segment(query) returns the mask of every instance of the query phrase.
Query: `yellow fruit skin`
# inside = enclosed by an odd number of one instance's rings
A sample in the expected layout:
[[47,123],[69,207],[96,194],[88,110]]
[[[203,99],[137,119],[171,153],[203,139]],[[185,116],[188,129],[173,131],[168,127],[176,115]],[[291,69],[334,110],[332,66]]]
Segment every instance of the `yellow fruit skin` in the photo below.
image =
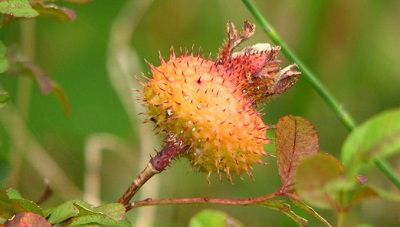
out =
[[177,134],[190,147],[185,155],[195,168],[208,173],[215,172],[220,173],[225,172],[230,180],[232,172],[240,173],[245,172],[251,176],[250,169],[254,163],[262,163],[261,158],[264,153],[264,145],[270,141],[266,137],[266,131],[268,127],[263,123],[260,113],[254,109],[251,102],[245,98],[242,89],[238,89],[237,80],[225,68],[217,65],[212,61],[198,56],[188,55],[177,57],[173,54],[168,62],[162,59],[162,64],[157,67],[151,66],[152,76],[144,86],[144,101],[148,108],[148,114],[162,132]]

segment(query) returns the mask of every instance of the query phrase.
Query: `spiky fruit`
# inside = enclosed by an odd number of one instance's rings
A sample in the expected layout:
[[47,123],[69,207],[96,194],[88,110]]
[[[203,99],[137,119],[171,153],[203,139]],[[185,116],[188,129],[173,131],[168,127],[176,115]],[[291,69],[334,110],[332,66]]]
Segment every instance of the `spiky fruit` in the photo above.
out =
[[179,136],[188,147],[183,155],[189,158],[193,166],[209,174],[213,172],[221,173],[225,172],[231,181],[231,172],[240,173],[245,172],[251,176],[250,169],[253,164],[262,163],[261,156],[265,155],[264,145],[270,141],[266,138],[266,132],[268,128],[261,119],[261,114],[255,108],[256,104],[270,95],[281,93],[292,85],[297,79],[298,72],[290,71],[290,67],[280,71],[280,62],[274,59],[280,47],[272,47],[266,44],[260,44],[246,48],[236,53],[232,53],[233,48],[249,37],[254,33],[254,25],[246,21],[243,31],[239,34],[233,25],[228,22],[228,40],[222,50],[220,56],[216,62],[191,54],[183,54],[177,57],[172,50],[169,61],[161,59],[161,65],[157,67],[150,64],[152,76],[144,86],[144,101],[148,108],[148,114],[162,132]]

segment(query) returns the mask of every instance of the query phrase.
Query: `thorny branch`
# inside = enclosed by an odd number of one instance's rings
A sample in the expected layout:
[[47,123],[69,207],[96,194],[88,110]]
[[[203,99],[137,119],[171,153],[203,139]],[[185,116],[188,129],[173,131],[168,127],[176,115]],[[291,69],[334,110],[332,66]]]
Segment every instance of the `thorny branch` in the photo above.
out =
[[133,181],[126,191],[120,198],[118,202],[124,205],[128,204],[132,198],[138,191],[150,178],[159,173],[163,171],[169,164],[172,160],[183,153],[187,149],[186,145],[182,141],[182,140],[175,135],[167,135],[167,139],[165,147],[161,151],[156,154],[156,156],[151,158],[148,164],[145,168]]
[[139,201],[132,202],[127,205],[126,208],[127,211],[137,208],[146,206],[161,205],[167,205],[190,204],[212,204],[235,205],[254,205],[271,199],[278,196],[287,196],[297,200],[301,200],[297,196],[287,192],[281,189],[273,193],[262,196],[257,197],[245,198],[241,199],[219,198],[197,197],[199,198],[180,198],[158,199],[147,199]]
[[280,189],[273,193],[257,197],[244,198],[240,199],[226,198],[211,198],[207,197],[187,198],[176,198],[158,199],[154,199],[148,198],[144,200],[136,201],[129,203],[125,205],[126,211],[132,210],[132,209],[146,206],[163,205],[168,205],[191,204],[212,204],[235,205],[255,205],[269,200],[278,196],[285,196],[295,200],[301,201],[301,198],[291,192],[292,188],[283,185]]

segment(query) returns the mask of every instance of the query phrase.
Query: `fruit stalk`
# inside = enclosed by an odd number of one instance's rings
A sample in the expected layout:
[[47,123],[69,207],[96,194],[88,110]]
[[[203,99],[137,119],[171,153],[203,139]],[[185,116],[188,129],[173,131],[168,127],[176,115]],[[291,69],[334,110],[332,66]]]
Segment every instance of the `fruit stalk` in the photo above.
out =
[[131,199],[148,180],[155,175],[163,171],[169,164],[173,159],[177,157],[184,152],[188,148],[184,144],[181,139],[174,135],[168,135],[165,147],[153,157],[152,157],[147,165],[137,177],[133,180],[131,184],[125,192],[119,199],[118,202],[124,205],[128,205]]

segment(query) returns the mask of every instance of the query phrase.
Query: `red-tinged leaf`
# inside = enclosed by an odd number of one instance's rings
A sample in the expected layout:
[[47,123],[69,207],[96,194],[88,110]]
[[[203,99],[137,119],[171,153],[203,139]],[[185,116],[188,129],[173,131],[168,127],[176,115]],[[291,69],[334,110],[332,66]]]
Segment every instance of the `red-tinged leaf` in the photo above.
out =
[[52,92],[56,97],[60,103],[63,108],[65,115],[69,117],[70,111],[70,107],[66,93],[64,91],[60,85],[51,79],[47,72],[42,69],[33,63],[29,62],[22,61],[17,58],[18,50],[12,49],[10,54],[13,67],[11,67],[8,71],[9,74],[19,76],[25,76],[33,78],[37,83],[42,94],[48,94]]
[[338,206],[338,191],[337,191],[334,183],[340,182],[338,178],[344,174],[344,168],[342,163],[330,154],[324,154],[320,153],[306,158],[298,166],[295,175],[296,185],[296,190],[300,197],[306,202],[316,207],[325,208],[330,208]]
[[27,63],[26,66],[28,70],[30,70],[37,83],[39,86],[41,93],[46,94],[50,93],[51,91],[51,80],[48,74],[43,70],[37,66],[33,64]]
[[75,12],[71,9],[70,8],[60,7],[56,5],[50,4],[52,5],[36,4],[32,6],[40,15],[38,16],[47,17],[58,20],[64,22],[68,21],[69,22],[75,20],[76,16]]
[[70,105],[68,100],[68,96],[67,95],[61,86],[57,83],[53,81],[52,81],[51,85],[52,89],[53,92],[56,97],[61,105],[64,111],[65,116],[69,116],[71,111]]
[[36,82],[38,85],[41,92],[41,93],[46,94],[50,93],[52,89],[51,88],[51,80],[47,72],[45,71],[35,64],[30,62],[28,62],[22,61],[18,59],[17,60],[15,55],[18,54],[15,50],[10,50],[14,53],[11,53],[11,57],[12,65],[8,71],[9,75],[23,76],[30,77],[36,80]]
[[276,126],[276,152],[278,165],[278,169],[282,183],[282,188],[292,185],[294,182],[294,174],[301,160],[311,155],[317,154],[319,147],[319,139],[315,129],[311,123],[302,117],[288,115],[280,118]]
[[11,219],[9,220],[4,223],[4,227],[39,227],[37,226],[44,227],[51,227],[51,224],[43,217],[37,214],[28,212],[26,213],[21,213],[16,215]]
[[367,177],[363,175],[357,175],[356,177],[358,181],[361,185],[364,185],[367,181]]

